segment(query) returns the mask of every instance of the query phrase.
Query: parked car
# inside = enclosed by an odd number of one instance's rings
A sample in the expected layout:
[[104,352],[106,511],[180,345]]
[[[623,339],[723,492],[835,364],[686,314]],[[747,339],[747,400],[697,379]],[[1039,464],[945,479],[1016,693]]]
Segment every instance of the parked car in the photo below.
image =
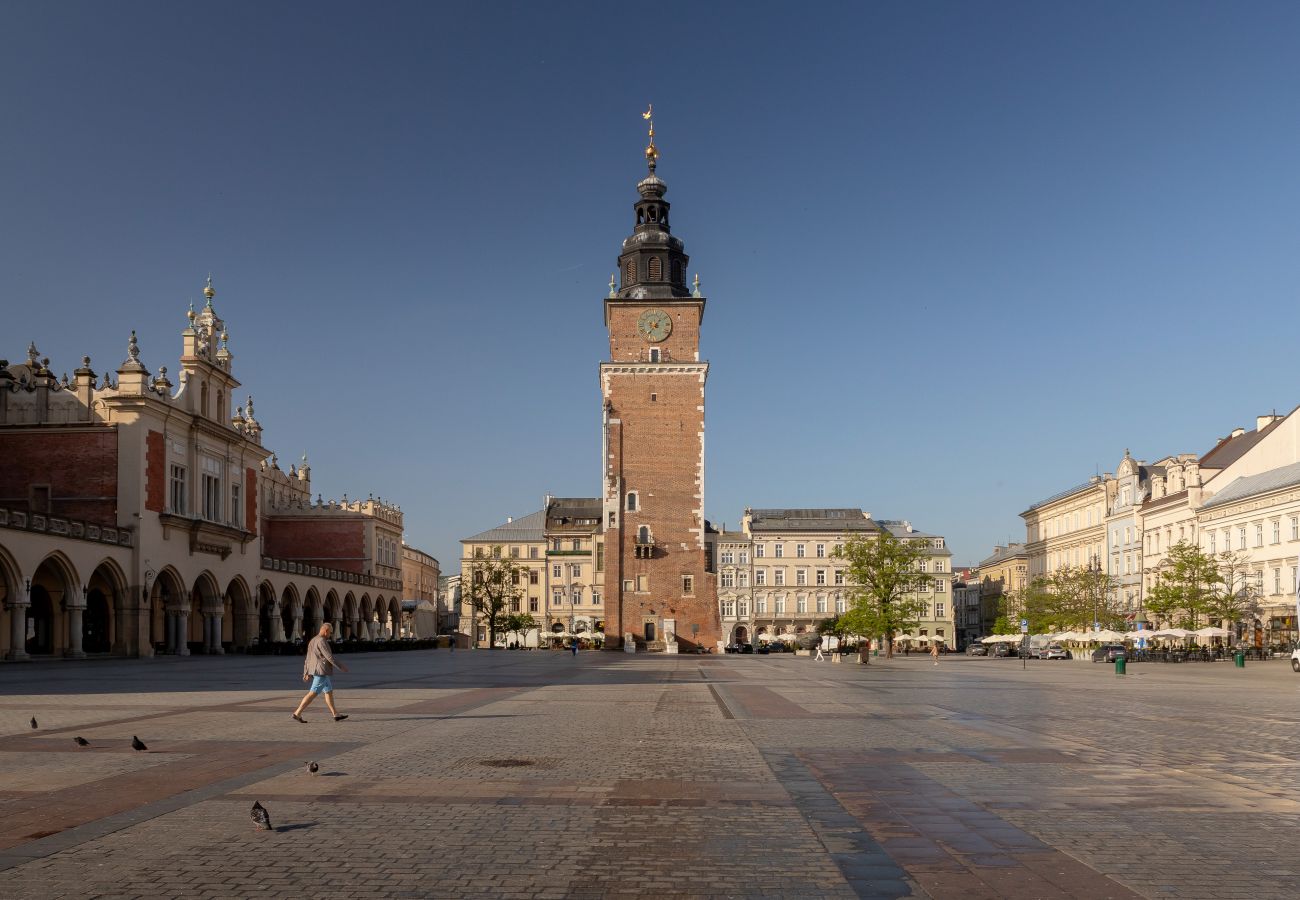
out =
[[1014,655],[1013,645],[1003,642],[990,645],[990,650],[989,655],[996,658],[1006,657],[1010,657]]
[[760,644],[754,652],[761,655],[765,655],[769,653],[769,647],[765,644]]
[[1293,671],[1300,673],[1300,647],[1293,650],[1291,654],[1290,660]]
[[1092,661],[1097,662],[1113,663],[1117,658],[1126,656],[1126,650],[1123,645],[1115,644],[1101,646],[1092,652]]
[[981,643],[974,643],[967,646],[965,653],[969,656],[987,656],[989,652],[988,646]]
[[769,652],[774,653],[789,652],[789,648],[783,643],[779,641],[772,641],[767,644]]
[[724,652],[728,654],[734,654],[740,652],[740,648],[739,644],[732,643],[728,645],[724,648]]
[[1053,643],[1043,650],[1040,658],[1049,660],[1058,659],[1063,659],[1067,660],[1071,658],[1070,652],[1061,645],[1056,643]]

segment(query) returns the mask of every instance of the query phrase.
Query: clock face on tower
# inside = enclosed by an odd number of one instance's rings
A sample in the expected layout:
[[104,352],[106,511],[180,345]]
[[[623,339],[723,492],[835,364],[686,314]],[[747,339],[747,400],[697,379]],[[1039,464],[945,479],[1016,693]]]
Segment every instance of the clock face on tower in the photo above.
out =
[[660,342],[668,337],[672,329],[671,317],[662,310],[653,309],[644,311],[638,318],[638,329],[645,338],[652,342]]

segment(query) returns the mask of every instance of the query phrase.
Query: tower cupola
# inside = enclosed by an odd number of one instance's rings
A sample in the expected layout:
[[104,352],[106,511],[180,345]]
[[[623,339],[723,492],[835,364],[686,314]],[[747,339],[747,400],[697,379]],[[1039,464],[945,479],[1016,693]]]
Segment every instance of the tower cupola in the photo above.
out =
[[686,281],[686,268],[689,260],[681,240],[671,234],[669,220],[670,204],[664,199],[668,185],[656,175],[659,150],[654,141],[653,108],[642,114],[649,122],[649,143],[645,152],[649,174],[636,185],[640,198],[634,203],[635,221],[633,233],[624,241],[619,259],[620,287],[616,296],[621,299],[642,299],[684,297],[691,296]]

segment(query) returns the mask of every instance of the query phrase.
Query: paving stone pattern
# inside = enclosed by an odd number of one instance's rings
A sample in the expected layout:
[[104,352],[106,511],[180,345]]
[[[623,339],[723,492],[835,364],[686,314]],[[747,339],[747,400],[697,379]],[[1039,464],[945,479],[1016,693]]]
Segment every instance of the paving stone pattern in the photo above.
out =
[[[287,716],[303,690],[294,659],[227,657],[0,666],[0,895],[7,897],[476,897],[1067,898],[1292,898],[1300,895],[1295,835],[1300,824],[1300,762],[1294,746],[1298,677],[1283,664],[1132,666],[1125,678],[1088,664],[949,658],[936,667],[926,658],[837,665],[792,657],[675,657],[588,653],[430,651],[349,656],[352,673],[336,677],[339,706],[352,717],[335,724],[318,701],[302,726]],[[248,814],[254,799],[268,806],[276,831],[255,832]],[[129,748],[133,733],[150,745],[144,754]],[[306,774],[307,759],[320,761],[321,775]]]

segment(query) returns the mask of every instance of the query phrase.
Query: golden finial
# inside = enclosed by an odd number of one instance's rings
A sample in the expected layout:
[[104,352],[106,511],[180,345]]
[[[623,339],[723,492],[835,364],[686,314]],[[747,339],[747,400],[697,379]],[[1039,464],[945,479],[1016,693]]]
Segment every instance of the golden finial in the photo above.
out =
[[215,295],[215,290],[212,285],[212,276],[210,272],[207,278],[206,285],[203,292],[208,301],[211,306],[210,302]]
[[653,104],[651,103],[642,115],[643,119],[649,123],[648,127],[649,143],[645,151],[648,167],[653,172],[656,166],[658,156],[659,152],[655,143],[655,134],[653,116]]

